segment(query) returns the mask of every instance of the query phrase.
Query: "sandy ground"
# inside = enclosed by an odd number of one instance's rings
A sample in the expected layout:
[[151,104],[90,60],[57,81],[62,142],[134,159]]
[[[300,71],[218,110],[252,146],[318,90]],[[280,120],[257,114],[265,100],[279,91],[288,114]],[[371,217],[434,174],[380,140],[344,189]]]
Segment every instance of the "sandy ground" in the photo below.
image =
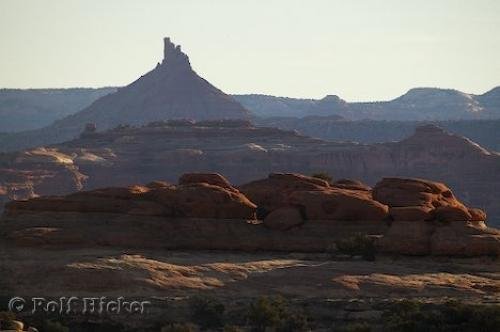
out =
[[319,298],[338,299],[361,298],[397,298],[410,297],[437,299],[451,297],[469,299],[481,302],[500,302],[500,260],[487,257],[470,259],[399,257],[379,257],[373,262],[351,259],[334,259],[326,254],[247,253],[168,251],[133,251],[114,249],[104,249],[55,251],[33,248],[4,248],[0,249],[0,288],[3,296],[142,296],[182,297],[202,293],[231,298],[278,294],[293,298]]

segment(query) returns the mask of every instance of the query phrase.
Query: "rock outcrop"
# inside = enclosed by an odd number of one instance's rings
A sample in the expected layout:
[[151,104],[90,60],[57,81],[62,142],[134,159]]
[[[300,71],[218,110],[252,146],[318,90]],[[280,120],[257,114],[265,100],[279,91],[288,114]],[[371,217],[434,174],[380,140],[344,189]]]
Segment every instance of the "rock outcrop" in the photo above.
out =
[[9,162],[5,163],[5,156],[0,156],[0,186],[0,210],[2,210],[4,203],[10,200],[23,199],[42,195],[59,194],[68,194],[82,189],[87,177],[81,173],[77,165],[72,158],[60,152],[56,149],[47,148],[38,148],[28,151],[23,151],[11,156],[12,163]]
[[444,223],[435,221],[396,221],[391,224],[384,236],[378,239],[377,244],[379,250],[383,252],[399,254],[414,255],[434,255],[457,256],[498,255],[500,252],[500,232],[498,229],[488,228],[483,224],[479,225],[468,222],[457,221]]
[[[41,245],[55,247],[73,246],[84,247],[101,246],[145,248],[244,250],[267,250],[313,252],[330,250],[336,241],[359,233],[376,237],[376,247],[383,252],[414,255],[455,255],[466,256],[500,254],[500,231],[487,228],[484,220],[477,221],[486,215],[479,209],[470,209],[457,200],[444,184],[425,180],[384,178],[372,191],[363,188],[358,190],[337,188],[322,180],[297,174],[272,174],[267,178],[241,186],[241,191],[235,188],[219,173],[183,174],[177,186],[162,182],[127,187],[105,188],[62,196],[42,197],[8,203],[0,227],[2,236],[16,245]],[[470,211],[468,220],[458,213],[451,213],[444,218],[439,209],[457,207]],[[417,209],[428,209],[424,214]]]
[[263,222],[266,227],[271,229],[284,231],[301,225],[304,223],[304,220],[301,212],[298,208],[290,206],[291,207],[282,207],[272,211],[265,217]]
[[486,215],[481,209],[467,207],[455,197],[451,190],[445,185],[441,183],[419,179],[385,178],[373,188],[373,198],[389,206],[389,213],[392,223],[387,233],[377,242],[381,251],[417,255],[456,255],[473,256],[479,253],[497,255],[500,242],[500,232],[492,229],[487,229],[485,225]]
[[363,187],[359,190],[357,186],[348,186],[348,189],[331,186],[327,181],[313,177],[309,177],[298,174],[282,174],[278,173],[270,175],[267,179],[255,181],[240,187],[241,191],[267,213],[271,213],[277,209],[288,206],[293,206],[302,211],[307,220],[367,220],[380,221],[385,219],[388,214],[388,207],[373,200],[370,192]]
[[256,206],[234,188],[221,176],[217,174],[209,175],[191,175],[187,174],[181,179],[208,178],[225,182],[221,186],[204,182],[188,182],[176,186],[165,184],[157,183],[146,186],[133,186],[125,188],[107,188],[75,193],[63,197],[59,196],[34,198],[27,201],[12,201],[6,205],[6,217],[14,217],[25,214],[49,212],[57,214],[61,212],[84,213],[110,213],[137,216],[157,216],[173,218],[239,219],[255,219]]
[[289,205],[289,196],[296,191],[318,191],[327,190],[329,186],[328,182],[324,180],[299,174],[289,173],[272,173],[265,179],[254,181],[240,186],[240,190],[251,200],[257,204],[262,211],[268,213],[282,207],[285,207]]
[[[498,202],[498,189],[500,185],[500,156],[477,145],[466,138],[451,134],[433,126],[425,126],[418,129],[414,135],[400,142],[369,145],[327,142],[302,136],[294,132],[270,128],[254,127],[246,121],[237,120],[192,122],[177,120],[153,123],[142,127],[121,127],[110,131],[94,133],[60,145],[0,155],[0,185],[7,191],[6,199],[20,199],[43,195],[61,195],[80,189],[87,190],[104,187],[127,186],[136,183],[147,183],[159,179],[174,183],[183,173],[202,172],[220,172],[236,185],[265,177],[272,172],[293,172],[307,174],[326,172],[333,175],[338,179],[358,179],[367,184],[339,181],[328,186],[343,189],[369,190],[381,177],[401,177],[422,178],[443,181],[468,205],[481,207],[489,216],[491,225],[500,225],[500,206]],[[406,209],[400,213],[409,213]]]
[[338,188],[343,189],[347,189],[363,191],[370,191],[371,189],[372,188],[358,180],[343,179],[341,179],[332,183],[332,186]]
[[493,229],[488,229],[485,224],[486,214],[483,210],[476,208],[469,208],[457,199],[451,190],[445,184],[421,179],[397,178],[385,178],[373,187],[373,199],[388,206],[391,224],[387,232],[377,242],[378,247],[381,251],[401,254],[422,255],[460,255],[464,256],[485,255],[497,255],[500,243],[500,231]]
[[385,220],[388,215],[388,207],[372,199],[371,193],[349,190],[332,188],[324,191],[297,191],[291,194],[288,199],[289,203],[302,209],[307,219],[312,220],[362,220],[381,221]]
[[179,185],[199,184],[203,183],[220,187],[232,191],[237,191],[231,185],[228,180],[221,175],[217,173],[189,173],[181,176],[179,180]]
[[[385,178],[373,188],[373,197],[378,201],[389,206],[391,218],[396,221],[399,220],[409,221],[414,220],[437,220],[445,222],[458,220],[463,221],[470,221],[473,219],[469,209],[456,199],[451,190],[445,184],[419,179]],[[480,218],[484,221],[486,216],[483,211],[477,210],[475,213],[476,218]]]

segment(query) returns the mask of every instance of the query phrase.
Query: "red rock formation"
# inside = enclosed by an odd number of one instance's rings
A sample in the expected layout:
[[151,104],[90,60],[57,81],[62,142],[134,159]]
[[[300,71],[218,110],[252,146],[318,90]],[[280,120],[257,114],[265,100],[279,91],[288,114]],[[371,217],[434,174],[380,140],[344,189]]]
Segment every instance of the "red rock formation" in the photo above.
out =
[[[484,216],[480,210],[468,209],[454,197],[450,190],[443,184],[425,180],[407,179],[384,179],[374,189],[380,199],[392,205],[391,209],[372,198],[371,191],[346,189],[329,186],[325,181],[297,174],[272,174],[267,178],[242,186],[242,192],[235,190],[221,174],[185,174],[177,187],[164,182],[157,182],[144,186],[133,186],[125,188],[106,188],[57,197],[44,197],[8,203],[1,226],[5,237],[19,245],[84,246],[106,245],[149,248],[247,250],[327,251],[335,240],[357,233],[378,235],[376,244],[381,252],[417,255],[471,255],[500,254],[500,231],[486,228],[484,221],[473,221]],[[255,219],[255,212],[261,204],[270,209],[262,224]],[[468,221],[452,209],[458,206],[474,213]],[[256,205],[244,195],[245,190],[253,195]],[[389,224],[386,220],[389,212],[394,220]],[[442,209],[447,209],[445,218]]]
[[294,227],[302,225],[304,222],[302,215],[299,209],[295,207],[282,207],[273,211],[266,216],[264,220],[264,225],[270,229],[279,230],[283,231],[288,230]]
[[375,199],[392,207],[411,206],[422,205],[434,208],[441,206],[446,206],[454,204],[458,204],[450,189],[445,186],[444,184],[420,179],[396,178],[385,178],[373,187],[373,195]]
[[179,180],[179,185],[183,185],[194,184],[204,183],[220,187],[231,190],[236,189],[232,187],[228,180],[221,175],[217,173],[189,173],[181,176]]
[[339,179],[341,180],[337,180],[331,184],[334,187],[345,189],[357,190],[366,191],[371,191],[371,187],[365,184],[360,181],[347,179]]
[[445,184],[420,179],[386,178],[376,184],[373,190],[373,198],[390,205],[389,215],[393,221],[388,231],[378,242],[380,251],[416,255],[458,255],[471,256],[481,254],[497,254],[500,242],[500,232],[486,229],[485,223],[486,215],[481,209],[467,208],[464,204],[457,200],[451,190]]
[[402,207],[389,207],[389,214],[392,220],[399,221],[425,221],[432,220],[434,216],[432,215],[433,208],[425,206],[406,206]]
[[278,209],[278,208],[288,206],[288,198],[294,191],[322,191],[329,187],[328,182],[324,180],[299,174],[287,173],[274,173],[269,175],[267,179],[258,180],[240,186],[240,190],[252,201],[256,203],[261,208],[268,212]]
[[496,255],[500,254],[500,231],[496,229],[487,228],[483,225],[478,225],[468,222],[456,222],[444,223],[433,221],[397,221],[392,223],[386,233],[377,242],[378,249],[382,252],[411,255],[450,255],[463,256]]
[[177,187],[174,193],[175,197],[173,209],[175,216],[191,218],[231,219],[255,219],[256,206],[243,195],[233,188],[229,189],[204,183],[184,185]]
[[471,221],[476,222],[484,221],[487,219],[487,215],[486,214],[483,210],[476,208],[469,208],[468,211],[470,213],[471,217]]
[[[115,186],[127,186],[134,183],[146,183],[159,179],[173,182],[182,174],[190,172],[221,172],[233,183],[239,184],[265,177],[270,173],[287,171],[308,174],[327,172],[339,178],[356,178],[372,185],[379,179],[386,176],[417,177],[443,181],[468,205],[481,207],[488,213],[490,224],[499,225],[500,207],[498,199],[500,156],[479,147],[465,138],[449,134],[436,127],[422,127],[411,137],[401,142],[368,145],[326,142],[301,136],[295,133],[269,128],[255,128],[242,124],[238,128],[234,122],[223,121],[203,126],[191,121],[170,121],[139,128],[129,127],[119,128],[45,149],[45,156],[41,160],[39,149],[0,155],[0,185],[7,190],[7,199],[21,199],[41,195],[59,195],[83,188],[87,190],[95,188]],[[335,183],[329,186],[348,189],[345,184]],[[37,158],[26,159],[25,154],[38,154]]]
[[477,256],[480,255],[492,255],[496,256],[500,254],[500,231],[493,229],[485,229],[471,224],[453,223],[447,226],[439,225],[435,228],[430,239],[430,251],[425,254],[440,255]]
[[358,183],[342,181],[344,186],[350,189],[345,189],[340,186],[331,187],[327,181],[313,177],[309,177],[298,174],[283,174],[278,173],[270,175],[267,179],[255,181],[241,186],[240,190],[262,209],[268,212],[287,206],[295,206],[301,210],[307,220],[370,220],[379,221],[387,217],[388,211],[387,206],[373,200],[369,191]]
[[391,218],[396,221],[400,220],[407,221],[415,221],[436,220],[444,222],[457,221],[470,221],[474,219],[469,211],[473,211],[476,220],[487,216],[481,209],[468,209],[464,204],[457,200],[451,190],[445,185],[441,183],[419,179],[397,178],[385,178],[376,185],[373,190],[373,198],[389,206]]
[[[256,206],[243,195],[227,183],[223,187],[205,183],[194,183],[182,184],[176,187],[160,183],[156,183],[145,186],[133,186],[125,188],[106,188],[72,194],[64,197],[57,196],[36,198],[26,201],[12,201],[6,205],[6,215],[11,218],[27,213],[48,212],[109,213],[132,215],[174,217],[218,219],[254,219]],[[218,178],[218,174],[204,175],[209,178]]]
[[171,187],[172,185],[165,181],[153,181],[145,185],[150,189],[154,189],[163,188]]
[[370,193],[365,191],[358,191],[335,188],[319,191],[294,191],[286,200],[289,204],[303,208],[307,220],[359,220],[382,221],[388,217],[388,207],[385,205],[373,200]]
[[[16,153],[6,158],[0,157],[0,210],[3,210],[3,205],[11,199],[25,199],[42,195],[59,194],[67,194],[83,189],[83,184],[87,177],[80,172],[78,167],[71,158],[59,152],[55,149],[38,148],[33,150]],[[5,159],[11,160],[5,163]]]

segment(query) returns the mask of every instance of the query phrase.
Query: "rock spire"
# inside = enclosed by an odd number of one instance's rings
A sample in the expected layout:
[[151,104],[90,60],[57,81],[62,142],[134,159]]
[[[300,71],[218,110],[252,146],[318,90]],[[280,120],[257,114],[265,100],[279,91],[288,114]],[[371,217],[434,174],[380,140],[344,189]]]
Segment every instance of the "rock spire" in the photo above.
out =
[[162,61],[163,65],[171,67],[180,67],[187,68],[191,69],[191,64],[190,66],[189,58],[186,54],[182,52],[180,45],[176,45],[171,41],[169,37],[164,37],[164,57]]

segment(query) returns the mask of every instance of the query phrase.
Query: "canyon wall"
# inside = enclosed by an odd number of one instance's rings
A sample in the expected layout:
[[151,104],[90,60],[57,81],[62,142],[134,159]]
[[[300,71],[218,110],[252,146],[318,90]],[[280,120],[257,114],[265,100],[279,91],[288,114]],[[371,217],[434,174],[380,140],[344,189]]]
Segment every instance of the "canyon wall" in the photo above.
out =
[[7,199],[25,198],[37,196],[69,193],[76,190],[112,186],[122,186],[159,180],[174,181],[185,172],[221,172],[233,183],[240,184],[263,177],[273,172],[294,172],[308,174],[327,172],[336,179],[347,178],[360,180],[372,185],[380,178],[392,176],[419,177],[447,183],[459,198],[468,204],[487,210],[491,223],[496,223],[500,214],[500,205],[498,201],[498,189],[500,185],[500,156],[483,148],[463,137],[451,134],[433,126],[419,127],[413,135],[399,142],[376,144],[333,143],[301,136],[296,133],[272,128],[256,128],[244,121],[186,123],[179,121],[156,123],[141,127],[122,127],[106,132],[84,134],[81,138],[62,144],[0,155],[0,184]]

